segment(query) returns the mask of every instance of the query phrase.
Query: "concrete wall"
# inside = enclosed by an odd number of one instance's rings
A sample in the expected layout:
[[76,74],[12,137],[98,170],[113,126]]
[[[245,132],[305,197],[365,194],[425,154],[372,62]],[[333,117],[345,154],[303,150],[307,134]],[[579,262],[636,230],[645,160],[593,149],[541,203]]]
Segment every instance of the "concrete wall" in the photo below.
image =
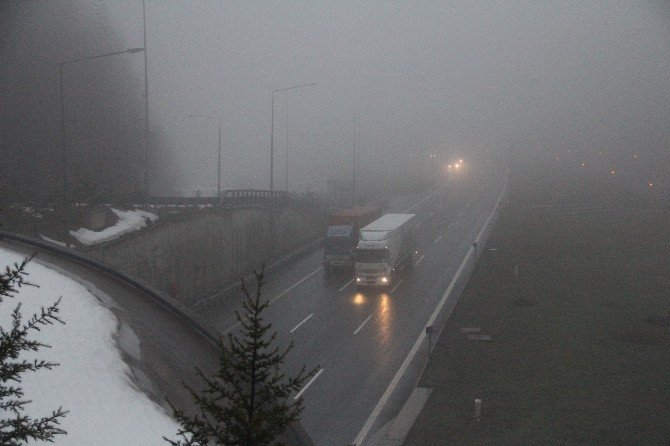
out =
[[273,210],[257,208],[231,210],[205,209],[189,218],[174,220],[164,224],[158,223],[128,237],[91,248],[87,254],[121,271],[171,295],[187,305],[197,298],[207,296],[219,291],[227,284],[237,281],[246,273],[293,251],[323,235],[325,219],[318,213],[308,213],[293,209]]

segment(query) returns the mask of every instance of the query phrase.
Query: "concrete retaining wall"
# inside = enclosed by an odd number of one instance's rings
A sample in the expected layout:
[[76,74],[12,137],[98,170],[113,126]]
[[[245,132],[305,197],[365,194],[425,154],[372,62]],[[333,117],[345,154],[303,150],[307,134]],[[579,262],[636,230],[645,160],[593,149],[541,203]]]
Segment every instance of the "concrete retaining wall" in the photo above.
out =
[[138,278],[188,305],[196,299],[221,290],[225,285],[238,280],[246,273],[296,249],[322,236],[325,220],[317,214],[313,215],[293,209],[275,210],[261,208],[235,209],[233,210],[207,209],[187,219],[171,221],[167,224],[156,224],[131,236],[87,249],[87,254],[133,277]]

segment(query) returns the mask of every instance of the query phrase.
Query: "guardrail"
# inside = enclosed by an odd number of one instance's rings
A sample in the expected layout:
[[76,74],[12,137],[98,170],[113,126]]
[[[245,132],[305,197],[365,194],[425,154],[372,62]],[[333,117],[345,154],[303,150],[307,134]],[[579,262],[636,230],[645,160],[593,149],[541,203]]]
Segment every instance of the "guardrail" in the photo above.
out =
[[148,200],[150,204],[182,206],[191,206],[204,205],[226,207],[237,207],[258,206],[272,208],[283,208],[289,206],[292,200],[290,194],[284,191],[258,190],[250,189],[222,190],[220,197],[153,197]]
[[181,307],[178,303],[174,302],[165,295],[140,281],[120,272],[101,262],[92,259],[88,257],[65,248],[42,241],[1,231],[0,232],[0,240],[7,240],[43,250],[55,255],[80,263],[88,267],[106,274],[116,280],[124,284],[132,287],[145,294],[159,304],[171,311],[186,322],[193,328],[215,345],[219,345],[219,338],[206,329],[201,325]]

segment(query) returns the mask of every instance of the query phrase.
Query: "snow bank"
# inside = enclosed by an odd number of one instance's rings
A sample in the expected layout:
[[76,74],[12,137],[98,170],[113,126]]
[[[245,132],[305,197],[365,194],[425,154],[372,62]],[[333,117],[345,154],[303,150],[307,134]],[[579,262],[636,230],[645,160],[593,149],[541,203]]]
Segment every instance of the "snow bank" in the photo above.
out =
[[40,233],[40,237],[44,240],[51,243],[64,247],[68,247],[66,243],[55,240],[41,234]]
[[[61,422],[68,435],[56,437],[55,444],[80,445],[164,445],[163,436],[173,437],[178,425],[163,409],[134,387],[128,378],[132,372],[123,360],[113,336],[117,329],[117,318],[80,284],[34,261],[28,265],[29,280],[41,288],[23,287],[17,297],[5,300],[0,306],[0,323],[5,328],[9,327],[10,312],[18,302],[22,302],[22,313],[25,321],[42,306],[48,306],[61,296],[60,316],[67,323],[44,327],[40,332],[32,333],[32,337],[53,347],[34,354],[21,355],[29,360],[36,357],[60,363],[57,368],[24,375],[23,384],[26,399],[33,400],[25,409],[28,415],[35,417],[48,415],[60,405],[69,412]],[[20,261],[22,257],[15,252],[0,248],[0,267]],[[51,444],[43,442],[30,443],[42,445]]]
[[79,242],[86,245],[90,245],[107,241],[118,237],[124,234],[143,229],[147,224],[147,220],[153,222],[159,219],[157,215],[141,210],[119,211],[121,210],[112,209],[119,219],[116,224],[101,231],[93,231],[86,228],[81,228],[75,231],[70,231],[71,235],[75,237]]

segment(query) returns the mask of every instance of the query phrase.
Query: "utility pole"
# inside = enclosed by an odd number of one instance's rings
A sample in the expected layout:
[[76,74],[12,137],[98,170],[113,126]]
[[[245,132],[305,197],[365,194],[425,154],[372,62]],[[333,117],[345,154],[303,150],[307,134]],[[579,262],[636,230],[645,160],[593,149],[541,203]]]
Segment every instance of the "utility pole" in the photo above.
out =
[[352,206],[354,206],[356,201],[356,192],[355,194],[356,186],[356,115],[354,111],[353,120],[353,146],[352,169]]
[[145,4],[146,0],[142,0],[143,12],[143,21],[144,57],[144,81],[145,117],[145,151],[144,182],[144,187],[145,205],[149,199],[149,159],[150,145],[149,122],[148,84],[147,50],[146,31],[146,6]]
[[274,94],[278,92],[306,87],[313,87],[317,85],[317,83],[312,83],[308,84],[298,85],[295,86],[277,89],[271,91],[271,130],[270,159],[270,190],[273,191],[274,187],[273,176],[274,170],[273,165],[274,167],[273,159],[274,161]]

